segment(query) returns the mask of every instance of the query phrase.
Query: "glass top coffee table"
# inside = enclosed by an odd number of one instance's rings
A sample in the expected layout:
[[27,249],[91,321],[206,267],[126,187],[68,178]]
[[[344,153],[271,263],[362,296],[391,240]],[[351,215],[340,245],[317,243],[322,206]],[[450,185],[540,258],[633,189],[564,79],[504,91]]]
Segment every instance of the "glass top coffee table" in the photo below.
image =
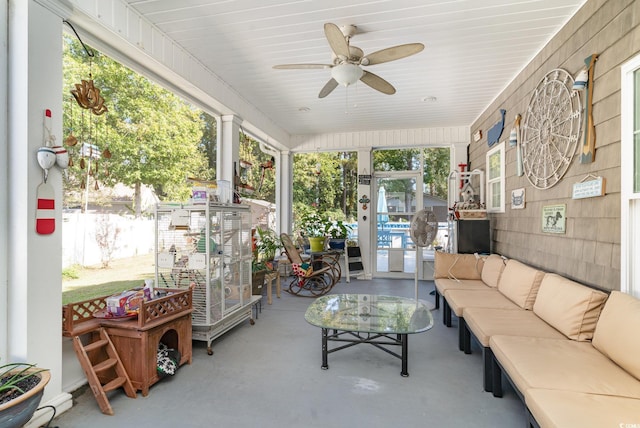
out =
[[[328,369],[328,354],[362,343],[368,343],[402,360],[401,376],[408,376],[407,364],[408,344],[408,335],[428,331],[433,325],[433,319],[430,311],[424,302],[410,298],[364,294],[333,294],[320,297],[309,306],[305,314],[306,321],[322,329],[322,369]],[[329,350],[328,342],[341,342],[346,343]],[[401,354],[391,350],[391,346],[401,346]]]

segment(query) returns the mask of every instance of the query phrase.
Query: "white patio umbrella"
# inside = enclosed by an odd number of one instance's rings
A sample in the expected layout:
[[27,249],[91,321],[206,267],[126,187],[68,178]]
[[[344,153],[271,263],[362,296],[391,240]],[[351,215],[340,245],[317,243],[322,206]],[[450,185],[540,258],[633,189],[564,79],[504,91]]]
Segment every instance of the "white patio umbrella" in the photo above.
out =
[[384,224],[389,221],[388,210],[386,195],[386,191],[384,186],[380,186],[378,193],[377,206],[377,212],[385,214],[378,214],[377,219],[384,229]]

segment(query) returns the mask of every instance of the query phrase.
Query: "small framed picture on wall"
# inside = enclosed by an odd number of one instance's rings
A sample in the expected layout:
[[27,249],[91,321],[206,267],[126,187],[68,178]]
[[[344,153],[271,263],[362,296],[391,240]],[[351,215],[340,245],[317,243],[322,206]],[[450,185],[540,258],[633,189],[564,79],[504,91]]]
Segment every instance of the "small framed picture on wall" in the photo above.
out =
[[522,188],[518,189],[512,190],[511,195],[511,209],[524,209],[525,207],[525,188]]

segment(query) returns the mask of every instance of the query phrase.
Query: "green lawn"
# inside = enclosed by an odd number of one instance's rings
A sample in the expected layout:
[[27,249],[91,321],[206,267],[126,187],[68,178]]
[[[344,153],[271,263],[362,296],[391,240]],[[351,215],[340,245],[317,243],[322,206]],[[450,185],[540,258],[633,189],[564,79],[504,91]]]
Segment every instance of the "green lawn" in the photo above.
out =
[[97,297],[115,294],[125,290],[144,286],[144,279],[154,278],[154,254],[150,254],[112,261],[107,269],[99,266],[75,267],[64,271],[72,273],[73,278],[64,277],[62,285],[62,304],[87,300]]
[[91,285],[68,290],[62,293],[62,301],[63,305],[69,303],[87,300],[98,297],[121,293],[119,292],[141,286],[140,281],[115,281],[96,285]]

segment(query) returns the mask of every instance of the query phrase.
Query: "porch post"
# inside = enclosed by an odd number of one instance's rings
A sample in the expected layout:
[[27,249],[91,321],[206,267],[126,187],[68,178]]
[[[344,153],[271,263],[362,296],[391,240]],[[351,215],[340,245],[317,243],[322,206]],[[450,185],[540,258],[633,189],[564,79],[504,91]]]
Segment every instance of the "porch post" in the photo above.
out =
[[2,82],[7,92],[6,175],[6,200],[0,205],[4,210],[0,215],[6,217],[6,227],[0,231],[0,244],[8,250],[0,256],[5,258],[0,266],[6,266],[6,294],[0,294],[6,301],[1,305],[6,308],[6,318],[1,319],[2,329],[6,331],[6,357],[8,361],[29,362],[50,369],[52,377],[45,390],[42,404],[53,404],[61,411],[71,406],[71,395],[62,393],[61,281],[62,215],[62,174],[58,168],[51,168],[47,182],[53,186],[55,231],[50,234],[37,234],[35,229],[36,207],[36,190],[43,180],[43,173],[36,160],[37,149],[44,145],[44,116],[46,108],[52,111],[51,132],[56,138],[55,143],[62,144],[62,26],[61,9],[44,7],[37,1],[9,2],[8,14],[5,20],[8,31],[8,66],[6,79]]
[[[372,228],[376,223],[371,221],[372,211],[375,216],[375,209],[371,205],[371,201],[367,205],[366,211],[363,203],[358,202],[357,217],[358,231],[358,242],[361,249],[361,256],[364,267],[364,275],[365,279],[372,279],[372,266],[371,262],[373,255],[374,249],[371,242]],[[367,174],[372,175],[372,160],[371,149],[363,149],[357,151],[358,159],[358,174]],[[371,194],[372,185],[357,184],[357,200],[359,201],[365,194],[372,202],[373,198]]]
[[293,190],[292,186],[293,180],[293,154],[287,150],[280,153],[277,171],[278,175],[276,182],[281,184],[276,186],[276,209],[278,221],[278,231],[291,234],[292,230],[293,217],[292,200]]
[[222,124],[219,143],[217,149],[217,171],[216,175],[218,180],[227,180],[231,183],[232,189],[234,186],[234,161],[236,166],[236,173],[239,173],[239,141],[240,125],[243,121],[239,116],[233,115],[225,115],[221,117]]
[[[462,163],[467,164],[467,148],[469,144],[466,142],[461,143],[452,143],[450,147],[450,171],[459,171],[458,165]],[[476,166],[471,166],[474,168]]]

